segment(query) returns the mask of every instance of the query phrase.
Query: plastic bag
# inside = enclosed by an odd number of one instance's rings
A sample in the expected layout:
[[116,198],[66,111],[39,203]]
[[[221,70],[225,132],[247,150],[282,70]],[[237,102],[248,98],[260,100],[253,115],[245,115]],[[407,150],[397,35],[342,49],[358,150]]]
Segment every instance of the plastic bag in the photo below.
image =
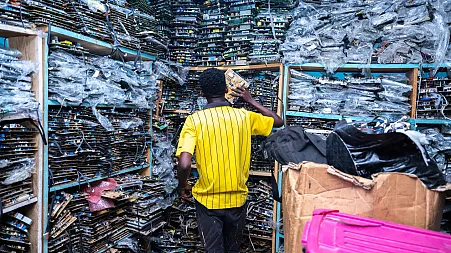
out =
[[412,131],[412,135],[407,132],[403,133],[371,134],[364,133],[353,126],[342,121],[336,125],[333,133],[330,134],[327,139],[327,159],[329,164],[342,171],[349,174],[369,178],[375,173],[384,172],[397,172],[413,174],[417,176],[429,189],[434,189],[447,184],[443,174],[434,161],[430,159],[428,155],[413,134],[418,132]]
[[81,2],[85,3],[91,11],[95,12],[99,11],[103,13],[107,12],[106,11],[106,8],[104,4],[101,2],[97,0],[81,0]]
[[[318,5],[313,5],[302,3],[294,10],[294,18],[286,34],[285,42],[280,46],[280,51],[284,54],[283,62],[300,64],[309,62],[322,63],[328,72],[333,72],[337,64],[349,61],[364,61],[368,66],[369,58],[364,53],[359,53],[357,49],[361,43],[368,43],[368,52],[370,47],[375,49],[373,56],[382,57],[377,62],[382,63],[413,63],[432,62],[443,63],[446,55],[446,48],[449,41],[449,31],[447,23],[451,22],[451,5],[449,0],[443,1],[363,1],[347,1],[343,3],[334,2]],[[343,59],[341,51],[346,52],[348,59]],[[342,37],[345,30],[346,36]],[[358,58],[364,55],[363,59]]]
[[19,182],[23,181],[31,177],[34,172],[35,174],[35,163],[34,159],[28,159],[23,161],[16,165],[12,166],[11,171],[6,172],[6,177],[3,182],[0,182],[4,185],[10,185]]
[[426,151],[428,152],[429,156],[435,160],[441,169],[445,169],[445,154],[448,154],[451,150],[451,138],[449,137],[445,137],[436,129],[428,128],[430,129],[425,129],[420,132],[424,134],[425,134],[427,139],[429,143],[430,144],[426,146]]
[[129,120],[120,120],[120,128],[125,129],[136,128],[143,125],[145,123],[139,118],[133,118]]
[[95,106],[92,106],[92,111],[94,115],[102,126],[108,131],[114,131],[114,128],[110,121],[109,122],[108,118],[100,114],[100,112],[98,112]]
[[431,20],[430,19],[429,14],[429,12],[426,5],[419,5],[421,6],[410,8],[401,8],[398,13],[399,13],[399,17],[404,20],[404,25],[416,24]]
[[409,46],[403,41],[399,41],[390,45],[378,55],[378,63],[384,64],[387,63],[405,63],[405,61],[403,58],[399,58],[398,56],[398,52],[402,52],[407,53],[410,51],[410,46]]
[[178,184],[177,180],[175,178],[174,169],[174,163],[172,157],[175,151],[175,147],[168,140],[166,135],[156,135],[157,142],[153,145],[152,153],[153,151],[153,157],[156,162],[152,169],[153,169],[153,174],[159,177],[159,179],[165,183],[165,187],[164,187],[166,194],[170,194],[177,188]]
[[[180,72],[178,73],[177,73],[170,68],[170,67],[163,63],[159,61],[155,61],[154,64],[154,73],[157,77],[159,79],[168,78],[177,82],[182,86],[185,82],[186,77],[187,73],[187,69],[184,67],[178,66]],[[180,74],[184,75],[182,76],[178,75]]]
[[444,14],[446,13],[440,12],[434,14],[434,23],[436,26],[436,31],[438,35],[438,38],[435,45],[436,46],[435,61],[437,63],[438,63],[435,67],[433,73],[433,77],[436,74],[442,62],[443,63],[444,62],[447,51],[449,46],[450,40],[450,28],[444,21],[444,17],[451,15],[449,14],[451,13]]
[[17,118],[28,118],[37,119],[37,114],[39,105],[32,90],[31,79],[32,81],[31,74],[37,71],[38,67],[38,63],[32,61],[20,60],[21,54],[18,50],[10,49],[0,48],[0,77],[3,81],[0,85],[0,114],[4,114],[13,115]]
[[4,168],[9,165],[9,161],[5,159],[1,160],[0,161],[0,168]]

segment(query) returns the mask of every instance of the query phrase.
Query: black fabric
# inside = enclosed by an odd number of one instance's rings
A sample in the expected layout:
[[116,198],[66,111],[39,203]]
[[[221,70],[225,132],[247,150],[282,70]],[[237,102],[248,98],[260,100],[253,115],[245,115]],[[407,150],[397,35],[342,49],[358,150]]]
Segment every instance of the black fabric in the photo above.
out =
[[263,147],[264,156],[275,159],[282,165],[286,165],[291,162],[298,163],[305,161],[320,163],[327,163],[326,154],[326,141],[317,135],[306,133],[301,126],[291,126],[278,131],[274,134],[268,137],[262,145]]
[[247,203],[243,207],[224,209],[209,209],[196,201],[196,211],[199,234],[207,253],[239,253],[245,221]]
[[[342,122],[337,124],[334,132],[329,135],[327,139],[327,163],[346,173],[371,179],[371,175],[380,172],[397,172],[413,174],[417,176],[428,188],[433,189],[446,184],[445,177],[437,165],[434,160],[430,159],[426,152],[422,153],[420,149],[410,137],[403,133],[396,132],[383,134],[368,134],[361,131],[351,125]],[[426,163],[423,157],[427,159]]]
[[272,195],[274,200],[280,203],[282,203],[282,199],[280,195],[279,190],[278,184],[274,174],[274,171],[272,171],[272,174],[270,179],[271,183],[272,191]]

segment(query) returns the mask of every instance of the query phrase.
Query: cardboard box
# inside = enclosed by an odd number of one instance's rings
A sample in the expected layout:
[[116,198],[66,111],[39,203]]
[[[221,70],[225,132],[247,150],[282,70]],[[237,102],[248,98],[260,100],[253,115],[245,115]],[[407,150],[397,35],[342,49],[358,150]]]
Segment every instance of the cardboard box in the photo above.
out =
[[314,209],[331,209],[350,214],[373,218],[411,226],[433,230],[439,230],[444,204],[445,196],[443,192],[429,190],[415,176],[398,173],[379,173],[371,180],[350,175],[341,172],[328,165],[307,162],[296,165],[292,164],[284,168],[282,196],[284,235],[284,247],[286,253],[302,253],[301,241],[305,223],[310,220]]

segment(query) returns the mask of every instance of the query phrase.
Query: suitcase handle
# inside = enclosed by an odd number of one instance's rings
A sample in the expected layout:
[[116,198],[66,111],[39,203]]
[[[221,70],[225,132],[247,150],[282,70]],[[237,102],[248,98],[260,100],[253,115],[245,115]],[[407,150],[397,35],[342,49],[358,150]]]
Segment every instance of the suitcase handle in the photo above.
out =
[[329,219],[345,225],[351,226],[362,227],[380,227],[383,225],[379,224],[366,224],[366,225],[355,223],[350,222],[341,220],[341,219],[329,217],[326,217],[326,219]]

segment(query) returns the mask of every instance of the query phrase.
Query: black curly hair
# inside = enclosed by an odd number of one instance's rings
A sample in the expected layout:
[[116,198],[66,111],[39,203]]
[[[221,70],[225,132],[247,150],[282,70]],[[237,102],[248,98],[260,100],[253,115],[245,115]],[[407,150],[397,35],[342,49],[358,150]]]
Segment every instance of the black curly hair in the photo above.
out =
[[226,92],[226,87],[225,76],[224,72],[218,69],[214,68],[208,68],[207,70],[203,71],[199,77],[199,81],[198,81],[202,91],[205,97],[210,98],[219,98],[224,96]]

